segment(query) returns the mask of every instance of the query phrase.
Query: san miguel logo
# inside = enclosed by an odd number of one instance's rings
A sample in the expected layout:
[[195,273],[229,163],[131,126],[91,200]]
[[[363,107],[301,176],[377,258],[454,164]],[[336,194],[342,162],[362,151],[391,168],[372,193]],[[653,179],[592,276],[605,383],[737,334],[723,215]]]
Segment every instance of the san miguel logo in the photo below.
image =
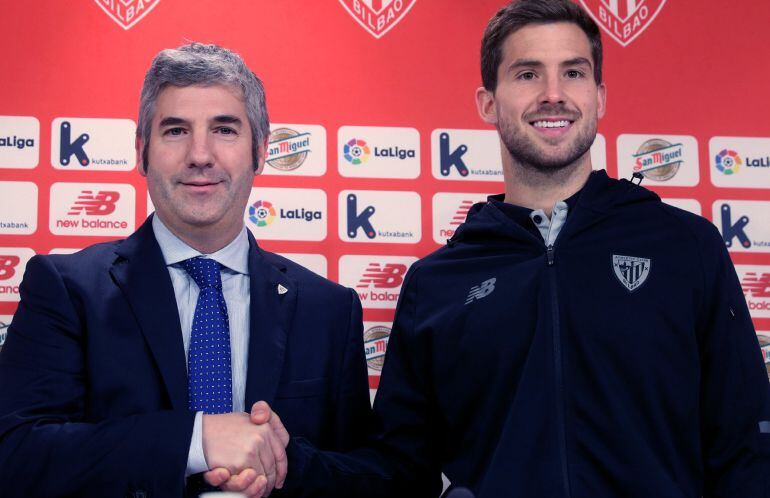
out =
[[374,37],[378,39],[380,38],[401,21],[411,8],[416,2],[416,0],[339,0],[342,5],[355,20]]
[[106,14],[125,30],[128,30],[145,17],[161,0],[94,0],[102,9]]
[[580,0],[580,2],[605,32],[623,46],[627,46],[643,32],[653,21],[665,5],[666,0]]

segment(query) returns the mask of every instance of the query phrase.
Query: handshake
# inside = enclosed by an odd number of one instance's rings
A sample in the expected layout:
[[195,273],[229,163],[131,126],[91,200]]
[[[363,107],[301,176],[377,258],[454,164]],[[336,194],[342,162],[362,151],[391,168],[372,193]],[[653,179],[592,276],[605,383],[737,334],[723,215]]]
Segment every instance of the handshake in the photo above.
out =
[[231,413],[211,415],[203,415],[203,450],[210,470],[203,475],[208,484],[220,487],[225,490],[241,492],[250,498],[268,496],[274,488],[282,488],[287,472],[287,458],[285,449],[290,437],[278,415],[274,413],[266,402],[260,401],[253,405],[250,413]]

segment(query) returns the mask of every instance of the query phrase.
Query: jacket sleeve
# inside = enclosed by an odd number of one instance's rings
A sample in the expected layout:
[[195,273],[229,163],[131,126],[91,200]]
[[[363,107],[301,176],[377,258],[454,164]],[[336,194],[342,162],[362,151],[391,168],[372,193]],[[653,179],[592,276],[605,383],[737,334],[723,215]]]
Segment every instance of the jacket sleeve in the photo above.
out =
[[333,431],[334,450],[345,451],[361,446],[366,436],[371,420],[371,407],[369,393],[368,376],[363,341],[363,327],[361,303],[355,291],[349,289],[350,307],[350,317],[342,362],[340,369],[340,378],[333,401],[334,407],[333,427],[329,428]]
[[701,432],[704,472],[704,498],[762,498],[770,496],[770,392],[767,373],[743,293],[733,265],[719,234],[713,228],[713,233],[702,245],[705,288],[702,298],[702,312],[698,323],[701,359]]
[[49,257],[35,256],[28,264],[20,290],[21,300],[0,355],[0,489],[5,497],[49,497],[66,496],[123,497],[140,490],[151,496],[183,496],[184,476],[194,414],[190,412],[161,411],[97,420],[90,419],[87,410],[89,375],[85,324],[77,312],[81,296],[69,292],[64,280]]
[[320,451],[304,440],[295,437],[287,448],[289,459],[289,472],[284,490],[285,496],[307,497],[316,496],[387,498],[398,496],[411,496],[423,498],[438,497],[442,484],[440,474],[436,432],[437,423],[430,385],[429,338],[415,330],[416,296],[417,292],[414,271],[410,271],[405,279],[397,308],[379,388],[374,405],[374,414],[365,445],[346,453]]

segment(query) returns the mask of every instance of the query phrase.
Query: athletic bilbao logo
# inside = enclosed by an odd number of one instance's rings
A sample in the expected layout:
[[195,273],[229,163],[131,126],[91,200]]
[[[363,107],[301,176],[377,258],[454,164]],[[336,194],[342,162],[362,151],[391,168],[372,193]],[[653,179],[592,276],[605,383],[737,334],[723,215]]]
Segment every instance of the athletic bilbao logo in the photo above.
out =
[[651,262],[650,258],[645,258],[617,255],[612,254],[612,260],[614,273],[620,283],[630,292],[634,291],[644,284],[648,277],[650,272]]
[[94,0],[102,9],[106,14],[125,30],[128,30],[145,17],[161,0]]
[[667,0],[580,0],[582,5],[602,28],[610,36],[623,46],[627,46],[643,32],[654,20],[665,4]]
[[417,0],[339,0],[342,5],[355,20],[374,37],[379,39],[403,19]]

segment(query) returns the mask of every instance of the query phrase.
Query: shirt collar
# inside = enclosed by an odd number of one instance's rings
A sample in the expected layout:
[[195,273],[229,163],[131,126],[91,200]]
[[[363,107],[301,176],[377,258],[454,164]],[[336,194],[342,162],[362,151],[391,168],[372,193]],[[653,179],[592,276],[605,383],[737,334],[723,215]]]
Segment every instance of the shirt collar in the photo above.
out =
[[248,258],[249,244],[245,226],[231,242],[221,249],[211,254],[205,255],[188,245],[171,232],[163,223],[158,216],[154,215],[152,221],[153,232],[162,252],[166,265],[171,266],[191,258],[199,256],[205,256],[218,262],[225,267],[235,272],[248,275]]

